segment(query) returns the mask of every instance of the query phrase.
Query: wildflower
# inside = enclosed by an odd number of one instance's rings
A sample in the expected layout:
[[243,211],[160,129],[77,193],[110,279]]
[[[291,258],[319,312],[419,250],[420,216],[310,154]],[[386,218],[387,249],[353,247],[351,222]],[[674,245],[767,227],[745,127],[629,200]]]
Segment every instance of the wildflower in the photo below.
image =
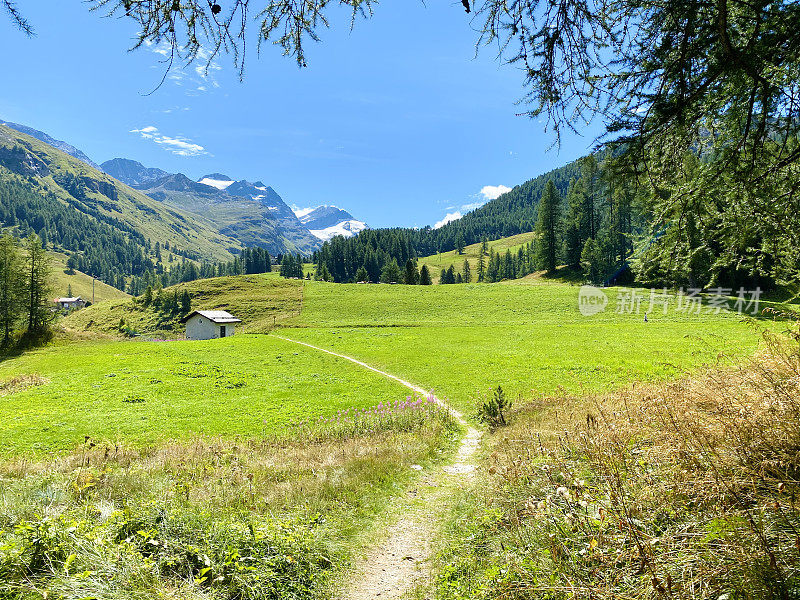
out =
[[570,494],[569,490],[565,487],[563,486],[559,486],[556,491],[556,495],[559,495],[563,497],[567,500],[571,499],[570,498]]

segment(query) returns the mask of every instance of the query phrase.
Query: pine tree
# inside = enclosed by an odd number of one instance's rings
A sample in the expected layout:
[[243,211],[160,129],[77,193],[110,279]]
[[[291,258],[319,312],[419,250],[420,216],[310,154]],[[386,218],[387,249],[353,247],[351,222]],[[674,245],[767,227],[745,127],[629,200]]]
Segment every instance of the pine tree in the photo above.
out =
[[67,297],[73,297],[72,295],[72,291],[71,284],[68,284]]
[[465,258],[463,266],[463,283],[471,283],[472,278],[471,273],[471,268],[469,262]]
[[287,253],[288,254],[284,254],[281,262],[280,273],[282,277],[287,278],[293,277],[295,269],[294,266],[294,260],[291,254]]
[[581,181],[585,192],[584,197],[585,202],[583,211],[587,225],[587,238],[596,239],[599,228],[599,221],[597,211],[597,196],[599,192],[599,168],[595,156],[591,154],[581,159]]
[[486,269],[485,265],[484,254],[482,250],[479,255],[478,262],[478,269],[477,274],[478,278],[477,281],[482,283],[485,279]]
[[447,279],[446,283],[451,284],[456,284],[455,270],[453,265],[451,264],[448,268],[446,273],[446,277]]
[[538,261],[539,267],[545,269],[550,273],[555,271],[559,258],[560,214],[560,199],[559,194],[552,180],[548,180],[538,206],[537,232],[539,237],[538,250]]
[[326,282],[334,280],[333,279],[330,273],[327,268],[326,264],[323,263],[318,269],[315,275],[315,279],[318,281],[322,281]]
[[446,268],[442,268],[441,270],[439,282],[440,285],[448,283],[447,278],[447,272]]
[[401,280],[402,274],[396,260],[392,257],[384,266],[381,272],[381,282],[386,283],[395,283]]
[[430,272],[427,265],[423,265],[420,271],[419,281],[420,285],[431,285],[432,283]]
[[52,315],[48,299],[50,294],[50,287],[49,283],[51,259],[42,246],[40,238],[32,233],[25,241],[25,288],[27,320],[29,333],[40,333],[46,330]]
[[191,312],[192,308],[191,298],[188,292],[188,290],[184,290],[181,297],[181,313],[185,315],[189,314]]
[[0,327],[3,333],[3,347],[8,346],[22,308],[23,278],[22,265],[16,240],[6,233],[0,240]]
[[602,264],[602,255],[598,244],[596,240],[589,238],[586,242],[581,255],[581,263],[586,273],[588,279],[593,282],[597,283],[601,281],[603,273]]
[[571,179],[567,194],[567,213],[564,226],[564,249],[566,263],[575,268],[580,267],[582,250],[589,235],[588,219],[585,212],[587,204],[586,197],[586,191],[582,180]]
[[419,277],[416,265],[416,260],[409,258],[406,262],[403,277],[403,283],[410,285],[417,285],[419,282]]
[[456,243],[455,241],[457,251],[459,255],[463,255],[464,251],[465,242],[464,238],[463,233],[459,230],[456,237]]
[[358,269],[355,276],[355,281],[359,283],[369,281],[369,274],[363,264]]

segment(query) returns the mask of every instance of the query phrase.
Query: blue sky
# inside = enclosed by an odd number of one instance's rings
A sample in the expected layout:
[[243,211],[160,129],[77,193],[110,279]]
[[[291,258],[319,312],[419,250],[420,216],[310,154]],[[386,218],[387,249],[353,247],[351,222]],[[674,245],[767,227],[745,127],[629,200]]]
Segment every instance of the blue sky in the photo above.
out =
[[475,54],[475,32],[459,1],[393,1],[377,6],[374,18],[358,22],[351,33],[345,19],[322,33],[322,43],[308,46],[308,68],[300,69],[276,47],[263,46],[260,57],[251,47],[244,80],[240,83],[229,57],[222,56],[205,77],[192,66],[174,71],[161,88],[147,96],[161,78],[164,67],[157,47],[128,53],[136,32],[134,23],[90,12],[81,0],[19,4],[38,36],[28,40],[0,14],[0,51],[4,57],[0,118],[30,125],[77,146],[97,162],[120,156],[195,178],[218,171],[237,179],[261,180],[275,188],[288,204],[303,207],[334,203],[373,226],[431,226],[449,213],[464,212],[497,192],[498,185],[510,187],[585,154],[600,131],[598,124],[588,127],[582,136],[564,136],[560,149],[547,150],[554,140],[541,122],[514,115],[522,110],[515,102],[522,94],[522,75],[515,67],[499,64],[491,47]]

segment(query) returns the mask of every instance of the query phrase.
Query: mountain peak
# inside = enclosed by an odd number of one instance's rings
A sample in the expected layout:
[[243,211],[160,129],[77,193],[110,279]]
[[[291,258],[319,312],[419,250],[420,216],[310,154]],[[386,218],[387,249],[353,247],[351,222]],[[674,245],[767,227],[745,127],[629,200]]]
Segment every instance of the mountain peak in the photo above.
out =
[[222,181],[234,181],[231,177],[221,173],[216,172],[204,176],[200,179],[210,179]]
[[101,166],[102,170],[118,180],[132,187],[143,187],[148,185],[169,175],[167,172],[157,168],[148,168],[137,161],[124,158],[115,158],[104,162]]
[[224,190],[234,183],[232,179],[226,175],[219,173],[212,173],[199,178],[198,183],[214,187],[220,190]]
[[346,237],[352,237],[368,227],[366,223],[357,220],[348,212],[338,207],[330,205],[325,205],[314,208],[298,209],[294,211],[299,220],[308,228],[313,235],[323,241],[327,241],[333,237],[339,235]]

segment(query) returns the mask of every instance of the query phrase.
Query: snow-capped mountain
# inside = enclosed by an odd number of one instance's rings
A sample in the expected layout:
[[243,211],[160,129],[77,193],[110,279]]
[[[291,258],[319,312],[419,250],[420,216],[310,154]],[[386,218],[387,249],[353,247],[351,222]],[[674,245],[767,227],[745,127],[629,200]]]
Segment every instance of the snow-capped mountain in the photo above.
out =
[[173,174],[158,169],[146,167],[135,161],[124,159],[116,159],[103,164],[109,174],[123,182],[166,205],[201,216],[209,222],[222,234],[236,240],[245,246],[258,246],[267,248],[270,253],[299,252],[307,254],[319,247],[320,239],[309,232],[275,190],[261,182],[237,181],[222,173],[208,173],[195,182],[181,173]]
[[216,188],[219,190],[225,190],[233,184],[234,180],[224,174],[214,173],[201,177],[198,181],[198,183],[211,186]]
[[295,209],[295,213],[301,222],[310,230],[311,234],[323,241],[327,241],[338,235],[346,237],[351,237],[368,228],[367,224],[356,219],[346,211],[335,206],[325,206],[313,208]]

